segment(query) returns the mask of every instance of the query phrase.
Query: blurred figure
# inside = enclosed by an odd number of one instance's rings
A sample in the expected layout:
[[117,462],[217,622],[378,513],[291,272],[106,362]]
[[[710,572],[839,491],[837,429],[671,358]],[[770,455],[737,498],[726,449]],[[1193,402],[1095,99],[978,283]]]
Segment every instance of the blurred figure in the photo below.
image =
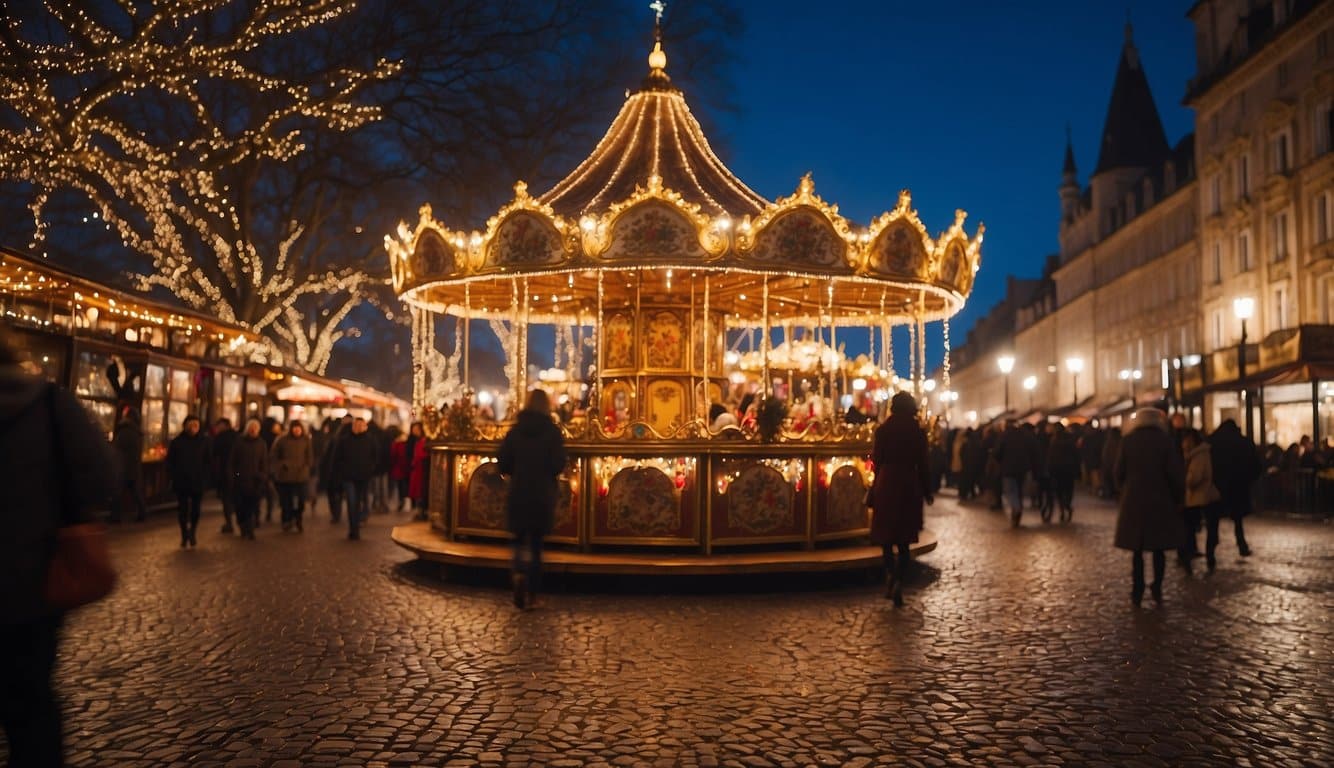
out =
[[379,446],[368,430],[368,425],[365,419],[358,417],[353,420],[350,432],[340,437],[334,444],[331,470],[334,477],[343,483],[343,493],[348,505],[349,540],[360,540],[360,527],[369,515],[370,493],[370,484],[375,475],[379,460]]
[[200,517],[203,493],[211,464],[211,444],[207,436],[201,433],[199,419],[191,414],[185,418],[181,431],[169,444],[166,460],[171,486],[178,499],[178,520],[181,532],[181,548],[197,546],[196,532]]
[[917,403],[909,393],[899,392],[891,399],[890,416],[876,429],[871,458],[875,468],[875,478],[871,495],[873,511],[871,529],[871,540],[882,547],[882,559],[887,572],[886,598],[892,599],[895,606],[903,606],[902,590],[910,562],[910,545],[916,541],[923,526],[923,503],[933,504],[926,433],[916,420]]
[[1026,481],[1032,474],[1036,461],[1038,448],[1036,439],[1030,429],[1021,428],[1016,421],[1010,420],[1000,437],[997,452],[1005,497],[1009,505],[1012,528],[1020,525],[1023,507],[1023,492]]
[[1128,432],[1120,444],[1114,475],[1116,485],[1122,489],[1117,518],[1114,545],[1132,552],[1132,603],[1140,606],[1145,586],[1143,555],[1146,550],[1152,553],[1153,578],[1149,588],[1156,604],[1162,601],[1162,583],[1165,566],[1165,550],[1176,550],[1181,543],[1182,529],[1180,509],[1185,497],[1184,463],[1179,447],[1173,443],[1166,415],[1156,408],[1142,408],[1133,413],[1126,427]]
[[417,422],[413,427],[421,433],[413,448],[409,481],[409,494],[416,512],[414,516],[415,520],[424,521],[428,519],[427,504],[429,485],[429,453],[427,449],[428,444],[421,423]]
[[307,485],[314,462],[313,446],[310,439],[306,434],[304,425],[299,421],[293,420],[289,425],[287,432],[276,439],[271,450],[270,463],[272,475],[279,498],[281,513],[281,527],[285,533],[294,527],[299,532],[303,531],[302,519],[304,511]]
[[1218,540],[1218,522],[1225,516],[1233,519],[1236,544],[1241,557],[1249,556],[1251,552],[1245,537],[1243,520],[1252,510],[1252,485],[1261,473],[1261,466],[1254,443],[1242,434],[1235,421],[1228,418],[1210,436],[1211,455],[1214,483],[1220,494],[1220,502],[1206,510],[1206,555],[1212,554]]
[[1080,459],[1075,439],[1071,433],[1059,422],[1052,426],[1052,435],[1047,452],[1046,461],[1056,503],[1060,509],[1060,522],[1069,522],[1073,515],[1072,501],[1075,481],[1079,473]]
[[235,441],[228,464],[236,500],[236,513],[242,539],[255,540],[254,531],[258,524],[260,502],[267,492],[270,481],[269,475],[268,448],[261,434],[261,424],[257,419],[247,421],[243,435]]
[[1109,429],[1104,432],[1102,447],[1102,467],[1100,473],[1102,484],[1101,495],[1108,499],[1116,499],[1120,491],[1120,482],[1115,471],[1122,448],[1123,435],[1120,429]]
[[21,370],[22,360],[0,325],[0,457],[0,487],[5,488],[5,501],[0,506],[0,655],[0,725],[8,738],[10,766],[62,766],[62,713],[52,682],[63,615],[48,605],[43,597],[59,528],[93,521],[95,512],[105,509],[117,487],[114,476],[116,459],[104,436],[71,394]]
[[[1186,466],[1185,484],[1186,496],[1183,520],[1185,539],[1178,553],[1178,563],[1190,573],[1192,559],[1199,554],[1196,535],[1206,512],[1218,502],[1221,497],[1213,481],[1211,449],[1196,429],[1183,428],[1180,432],[1180,442]],[[1217,526],[1215,517],[1214,532],[1211,545],[1207,543],[1209,571],[1214,570],[1213,550],[1217,543]]]
[[221,504],[224,517],[224,522],[220,533],[228,534],[233,533],[233,517],[235,501],[229,469],[230,456],[237,437],[237,432],[232,427],[230,420],[226,418],[219,418],[215,424],[212,439],[211,462],[212,477],[215,491]]
[[[267,450],[271,454],[273,444],[282,433],[282,423],[271,417],[266,417],[261,423],[261,435]],[[264,522],[272,522],[272,512],[277,500],[277,490],[271,477],[266,479],[264,497],[265,515]],[[259,527],[259,520],[257,516],[254,527]]]
[[395,486],[397,497],[397,512],[402,512],[405,504],[409,499],[410,490],[411,458],[408,447],[415,447],[415,441],[411,440],[411,426],[409,432],[400,434],[390,447],[390,477]]
[[121,488],[115,497],[110,521],[116,523],[126,518],[127,504],[133,508],[135,522],[143,522],[146,517],[146,506],[144,490],[142,461],[143,447],[143,436],[138,414],[130,405],[121,405],[120,416],[113,433],[112,446],[119,461]]
[[567,460],[563,436],[552,420],[550,396],[541,388],[529,392],[528,401],[499,447],[497,455],[499,472],[510,480],[507,502],[507,527],[513,535],[514,555],[512,582],[515,606],[522,609],[535,606],[541,586],[543,538],[552,528],[555,507],[559,497],[559,476],[565,469]]

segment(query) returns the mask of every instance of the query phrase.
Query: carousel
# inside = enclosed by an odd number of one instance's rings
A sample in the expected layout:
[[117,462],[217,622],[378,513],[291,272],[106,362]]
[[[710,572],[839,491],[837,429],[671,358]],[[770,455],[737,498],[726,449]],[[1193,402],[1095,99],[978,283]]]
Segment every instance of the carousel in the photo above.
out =
[[[669,73],[659,34],[641,88],[629,96],[594,152],[553,188],[534,197],[522,181],[482,231],[455,230],[422,205],[418,221],[385,238],[395,291],[413,313],[416,411],[429,436],[428,522],[398,527],[393,538],[424,557],[451,563],[508,567],[504,508],[507,489],[493,456],[507,423],[483,418],[469,378],[469,341],[479,324],[496,332],[506,353],[510,404],[547,382],[529,374],[529,345],[536,329],[549,325],[568,346],[562,392],[580,406],[562,424],[570,455],[545,564],[553,570],[698,572],[856,568],[878,562],[878,549],[866,545],[870,515],[862,500],[874,472],[868,461],[874,423],[850,425],[833,406],[798,427],[784,415],[796,393],[774,388],[786,356],[775,352],[772,329],[800,326],[820,349],[838,350],[851,330],[870,342],[869,365],[881,373],[894,370],[891,327],[908,326],[910,376],[895,383],[920,395],[925,376],[925,328],[935,321],[945,325],[945,390],[948,385],[948,319],[964,306],[978,269],[982,234],[967,235],[961,210],[947,230],[931,238],[903,191],[892,210],[859,227],[818,196],[808,175],[790,196],[768,201],[732,174],[716,156]],[[758,340],[751,356],[758,418],[716,428],[709,414],[734,393],[738,357],[725,342],[741,333]],[[816,353],[815,391],[835,403],[839,365]],[[456,327],[452,351],[439,349],[436,328]]]

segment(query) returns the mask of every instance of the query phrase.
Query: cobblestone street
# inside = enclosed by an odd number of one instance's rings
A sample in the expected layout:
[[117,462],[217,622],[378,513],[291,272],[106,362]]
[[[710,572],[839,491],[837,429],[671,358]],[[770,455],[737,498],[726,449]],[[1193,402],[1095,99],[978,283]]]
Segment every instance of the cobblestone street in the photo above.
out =
[[947,498],[929,511],[927,525],[940,535],[939,549],[923,558],[905,608],[895,610],[869,582],[771,582],[771,590],[733,583],[719,594],[671,594],[664,588],[610,589],[589,579],[548,597],[543,608],[519,614],[497,582],[439,582],[389,541],[389,526],[407,516],[375,515],[358,543],[321,514],[298,536],[265,524],[254,543],[220,535],[216,511],[205,514],[198,551],[181,551],[171,514],[114,532],[123,585],[111,598],[70,618],[59,675],[67,714],[67,749],[74,765],[309,766],[332,765],[1058,765],[1328,765],[1334,756],[1334,528],[1324,523],[1267,519],[1248,520],[1254,557],[1240,559],[1225,527],[1218,573],[1188,578],[1170,563],[1164,605],[1130,606],[1128,554],[1112,549],[1112,507],[1085,499],[1070,526],[1042,526],[1031,513],[1016,532],[1001,515]]

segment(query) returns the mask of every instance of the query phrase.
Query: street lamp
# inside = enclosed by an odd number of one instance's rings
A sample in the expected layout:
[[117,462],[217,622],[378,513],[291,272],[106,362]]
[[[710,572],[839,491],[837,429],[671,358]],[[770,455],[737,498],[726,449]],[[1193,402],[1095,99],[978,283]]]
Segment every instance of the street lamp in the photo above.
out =
[[1077,356],[1073,356],[1065,359],[1066,368],[1072,375],[1073,402],[1077,405],[1079,401],[1078,394],[1078,374],[1083,371],[1084,366],[1084,362],[1082,358]]
[[1240,297],[1233,300],[1234,315],[1241,321],[1241,335],[1238,350],[1238,382],[1241,387],[1240,395],[1242,405],[1245,410],[1245,433],[1248,438],[1252,438],[1253,419],[1248,390],[1245,383],[1246,373],[1247,320],[1254,315],[1254,299],[1250,297]]
[[1029,375],[1023,379],[1022,386],[1028,393],[1028,398],[1029,410],[1033,411],[1033,393],[1037,385],[1037,377],[1033,375]]
[[1119,373],[1119,379],[1129,382],[1130,396],[1132,403],[1136,400],[1136,382],[1142,378],[1142,371],[1138,369],[1122,369]]
[[1004,396],[1004,409],[1006,413],[1010,410],[1009,391],[1010,375],[1014,367],[1015,359],[1012,355],[1002,355],[997,358],[997,364],[999,369],[1005,377]]

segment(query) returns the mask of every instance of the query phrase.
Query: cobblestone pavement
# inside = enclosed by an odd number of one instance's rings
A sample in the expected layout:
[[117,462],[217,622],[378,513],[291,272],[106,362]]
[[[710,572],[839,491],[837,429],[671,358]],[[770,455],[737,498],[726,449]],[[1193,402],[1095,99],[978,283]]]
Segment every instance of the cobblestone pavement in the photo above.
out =
[[927,516],[942,545],[923,559],[905,608],[895,610],[869,582],[768,581],[768,590],[735,584],[691,594],[580,582],[531,613],[517,613],[500,584],[438,582],[388,540],[389,526],[403,517],[374,515],[361,543],[319,518],[299,536],[266,524],[255,543],[219,535],[216,513],[207,516],[198,551],[179,551],[173,523],[165,519],[115,532],[123,585],[111,598],[71,617],[60,670],[72,764],[267,767],[354,765],[746,766],[795,765],[1329,765],[1334,755],[1334,610],[1334,526],[1304,521],[1250,520],[1254,557],[1242,560],[1226,537],[1217,574],[1190,578],[1170,564],[1164,605],[1134,610],[1128,602],[1129,556],[1111,548],[1112,509],[1086,499],[1069,526],[1044,526],[1031,519],[1015,532],[999,514],[942,498]]

